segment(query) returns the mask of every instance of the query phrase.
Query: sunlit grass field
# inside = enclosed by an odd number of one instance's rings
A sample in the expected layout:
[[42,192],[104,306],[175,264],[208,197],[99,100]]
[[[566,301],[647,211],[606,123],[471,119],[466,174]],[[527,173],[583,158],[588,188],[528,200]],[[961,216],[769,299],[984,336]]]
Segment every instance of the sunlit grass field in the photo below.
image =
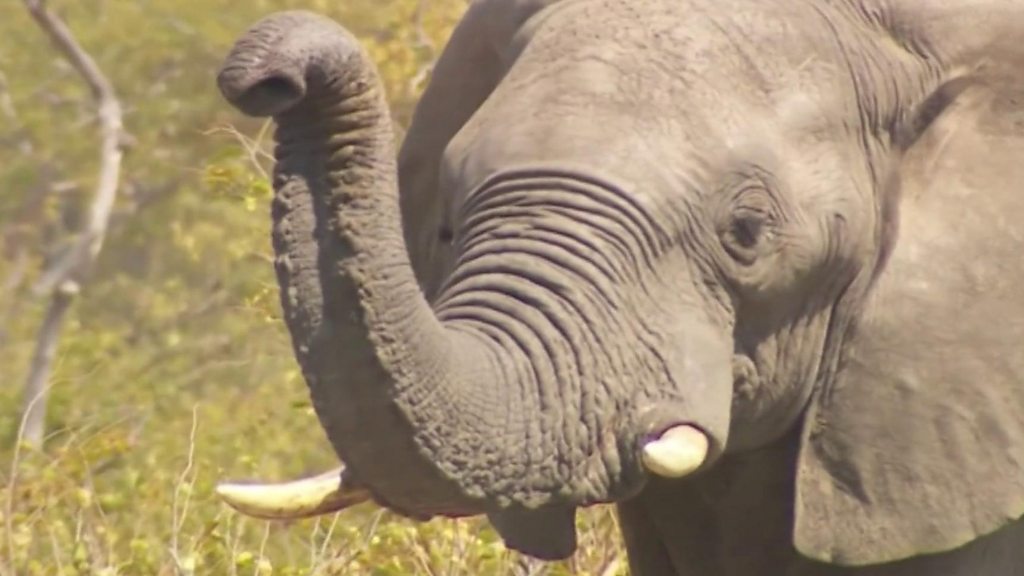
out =
[[[226,477],[269,476],[280,478],[320,470],[333,462],[328,446],[306,404],[301,382],[257,383],[250,389],[210,386],[200,374],[188,385],[196,389],[180,398],[147,397],[142,393],[120,394],[117,381],[101,370],[64,385],[75,386],[80,395],[73,427],[55,429],[43,452],[22,449],[4,453],[10,465],[1,478],[4,484],[0,536],[6,574],[338,574],[367,575],[572,574],[604,576],[626,573],[611,510],[600,507],[580,516],[581,551],[569,562],[552,565],[528,564],[506,551],[499,538],[482,521],[441,519],[422,524],[407,521],[369,504],[335,515],[292,523],[260,521],[239,516],[212,496],[213,484]],[[255,378],[260,362],[253,362],[252,371]]]

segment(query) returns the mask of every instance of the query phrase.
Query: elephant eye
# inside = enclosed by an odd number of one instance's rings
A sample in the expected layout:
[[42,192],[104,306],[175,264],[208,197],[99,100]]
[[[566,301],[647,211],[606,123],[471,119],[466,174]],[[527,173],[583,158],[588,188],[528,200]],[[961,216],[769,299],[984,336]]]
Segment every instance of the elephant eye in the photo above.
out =
[[746,266],[752,265],[764,250],[763,244],[772,234],[774,218],[770,200],[765,191],[742,193],[742,200],[733,206],[724,225],[720,230],[721,242],[727,253],[740,264]]
[[751,249],[755,247],[760,236],[764,223],[763,215],[759,214],[745,214],[737,217],[733,220],[731,234],[737,247],[744,249]]

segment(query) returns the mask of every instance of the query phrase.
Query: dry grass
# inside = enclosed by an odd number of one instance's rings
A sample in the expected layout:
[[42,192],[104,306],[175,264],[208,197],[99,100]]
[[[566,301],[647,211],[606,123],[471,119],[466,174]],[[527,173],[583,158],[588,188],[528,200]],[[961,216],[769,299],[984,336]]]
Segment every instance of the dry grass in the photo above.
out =
[[[212,485],[225,474],[223,462],[237,475],[239,461],[276,475],[296,474],[291,458],[313,450],[307,425],[278,431],[296,436],[275,439],[271,452],[285,455],[285,464],[267,466],[269,456],[242,456],[237,453],[240,440],[253,450],[262,448],[252,436],[224,436],[217,428],[231,402],[219,406],[197,403],[179,414],[181,420],[155,426],[130,410],[102,412],[81,427],[53,432],[43,452],[15,443],[3,482],[0,576],[42,575],[217,574],[240,575],[290,574],[371,576],[558,575],[617,576],[627,572],[611,510],[599,507],[579,515],[581,549],[571,561],[545,565],[508,552],[490,528],[480,520],[439,520],[417,525],[368,504],[333,516],[291,523],[270,523],[238,516],[211,497]],[[303,446],[289,454],[277,450],[284,445]]]

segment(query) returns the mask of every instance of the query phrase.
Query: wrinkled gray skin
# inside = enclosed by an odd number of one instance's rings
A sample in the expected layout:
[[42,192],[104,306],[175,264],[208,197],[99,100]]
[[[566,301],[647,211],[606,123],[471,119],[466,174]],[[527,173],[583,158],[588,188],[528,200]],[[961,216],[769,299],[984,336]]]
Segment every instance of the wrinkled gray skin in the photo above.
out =
[[[278,123],[273,236],[285,316],[318,413],[336,452],[379,502],[411,516],[487,514],[510,546],[543,558],[562,558],[575,548],[574,513],[578,506],[617,501],[633,575],[882,575],[1004,576],[1024,573],[1024,276],[1024,4],[1018,0],[479,0],[472,5],[439,62],[396,162],[385,96],[367,57],[342,27],[307,13],[281,13],[259,23],[235,46],[218,81],[225,96],[248,115],[273,115]],[[703,469],[682,481],[653,478],[637,456],[644,441],[679,423],[700,427],[712,443]]]

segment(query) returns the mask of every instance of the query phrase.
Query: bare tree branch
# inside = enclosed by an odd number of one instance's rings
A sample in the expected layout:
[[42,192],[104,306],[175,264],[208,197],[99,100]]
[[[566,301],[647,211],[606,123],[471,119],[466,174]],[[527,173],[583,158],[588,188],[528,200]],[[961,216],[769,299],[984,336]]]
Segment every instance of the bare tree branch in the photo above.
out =
[[418,1],[414,17],[414,24],[418,47],[427,49],[432,55],[436,51],[435,46],[425,28],[425,20],[426,14],[429,9],[428,0],[420,0]]
[[437,58],[436,46],[426,31],[425,24],[425,18],[429,9],[428,0],[418,0],[416,8],[413,23],[416,35],[416,48],[426,50],[429,55],[427,61],[423,63],[409,81],[409,92],[415,92],[423,84],[432,72],[436,64]]
[[50,295],[51,302],[38,336],[32,364],[24,392],[24,441],[33,446],[41,445],[45,430],[47,386],[60,333],[68,309],[101,250],[118,189],[125,138],[121,105],[111,84],[94,60],[80,45],[62,20],[48,9],[44,0],[23,0],[33,18],[54,46],[78,73],[89,88],[96,102],[101,142],[99,174],[88,219],[75,247],[71,249],[69,257],[57,260],[52,270],[43,274],[45,281],[36,287]]

